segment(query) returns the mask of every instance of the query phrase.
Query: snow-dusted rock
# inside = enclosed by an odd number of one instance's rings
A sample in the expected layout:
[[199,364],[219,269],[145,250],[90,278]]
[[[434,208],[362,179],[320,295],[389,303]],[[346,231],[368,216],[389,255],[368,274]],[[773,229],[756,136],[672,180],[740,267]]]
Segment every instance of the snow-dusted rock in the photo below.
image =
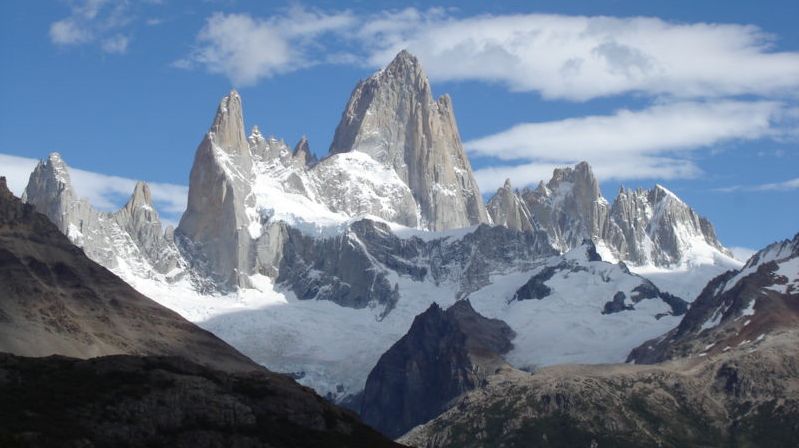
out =
[[526,204],[512,188],[510,179],[506,179],[503,187],[499,188],[487,205],[487,209],[495,225],[503,225],[509,228],[521,231],[531,231],[538,228],[536,221]]
[[126,272],[143,277],[162,276],[171,281],[180,275],[182,266],[181,257],[170,235],[162,229],[159,217],[153,206],[149,188],[145,183],[138,182],[128,203],[117,212],[109,213],[95,210],[88,201],[80,198],[72,187],[68,167],[58,153],[51,153],[46,160],[40,161],[31,175],[22,199],[47,216],[73,243],[82,248],[89,258],[119,273]]
[[432,230],[445,230],[490,222],[468,159],[463,149],[449,96],[444,95],[437,100],[433,99],[430,84],[417,59],[406,51],[401,51],[387,67],[357,85],[343,113],[330,148],[330,154],[358,151],[368,154],[384,165],[394,169],[401,180],[410,187],[420,211],[422,227]]
[[[571,168],[555,169],[549,183],[541,182],[536,189],[524,188],[519,195],[529,211],[531,226],[539,224],[549,235],[553,245],[563,252],[580,245],[585,238],[594,241],[607,258],[622,261],[634,267],[680,268],[703,265],[717,265],[721,267],[714,275],[737,265],[731,254],[717,239],[713,225],[705,218],[700,216],[673,193],[658,184],[650,190],[629,190],[622,188],[611,206],[601,194],[598,183],[588,163],[582,162]],[[506,185],[489,201],[489,208],[495,220],[503,223],[509,210],[519,209]],[[511,221],[518,228],[516,217],[524,213],[521,208]]]
[[552,177],[546,185],[542,183],[535,189],[524,188],[521,195],[533,216],[548,233],[554,246],[563,252],[580,245],[584,239],[598,240],[602,235],[608,212],[608,203],[601,195],[598,183],[589,164],[582,162],[573,167],[555,169]]

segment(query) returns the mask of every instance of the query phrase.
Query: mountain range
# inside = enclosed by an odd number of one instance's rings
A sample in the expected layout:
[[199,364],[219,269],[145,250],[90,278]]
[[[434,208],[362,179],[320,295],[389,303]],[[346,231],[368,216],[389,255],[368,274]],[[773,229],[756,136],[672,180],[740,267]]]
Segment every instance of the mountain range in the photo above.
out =
[[[747,345],[782,350],[795,335],[758,338],[796,323],[796,240],[769,246],[744,264],[719,242],[713,225],[664,186],[632,190],[622,188],[612,202],[603,197],[589,163],[555,169],[549,181],[515,190],[510,179],[485,202],[459,136],[452,100],[446,95],[436,99],[418,59],[402,50],[388,66],[358,83],[345,107],[327,155],[317,159],[304,137],[293,148],[255,126],[245,132],[243,100],[235,89],[222,99],[197,149],[189,177],[188,206],[176,228],[162,226],[147,184],[138,183],[126,205],[116,212],[98,211],[72,188],[67,163],[55,152],[37,164],[21,199],[47,217],[89,259],[116,274],[133,289],[219,337],[258,364],[290,375],[333,401],[351,407],[382,432],[394,438],[429,420],[402,440],[425,446],[468,446],[462,436],[480,440],[480,430],[510,442],[527,434],[628,443],[609,428],[582,424],[600,415],[610,390],[619,390],[619,410],[643,405],[631,384],[655,378],[653,387],[693,413],[714,412],[708,421],[723,436],[740,443],[724,419],[750,414],[730,411],[740,400],[708,410],[703,400],[719,400],[713,393],[686,401],[680,392],[702,389],[723,362],[757,363],[759,353],[740,355]],[[510,395],[517,399],[507,409],[532,401],[549,403],[530,415],[543,418],[530,429],[524,419],[498,429],[476,416]],[[647,443],[705,443],[701,436],[671,437],[669,425],[659,427],[637,408],[611,422],[636,437],[642,431],[653,435]],[[569,368],[555,365],[624,363],[661,363],[651,369],[629,365]],[[781,382],[778,389],[758,390],[758,399],[790,388]],[[674,413],[654,410],[656,422],[667,421]],[[770,357],[763,362],[785,367],[789,379],[795,370]],[[794,415],[791,409],[774,411],[781,418]],[[567,425],[583,432],[552,432]],[[454,431],[462,424],[478,433]],[[696,364],[700,358],[713,358],[713,364]]]

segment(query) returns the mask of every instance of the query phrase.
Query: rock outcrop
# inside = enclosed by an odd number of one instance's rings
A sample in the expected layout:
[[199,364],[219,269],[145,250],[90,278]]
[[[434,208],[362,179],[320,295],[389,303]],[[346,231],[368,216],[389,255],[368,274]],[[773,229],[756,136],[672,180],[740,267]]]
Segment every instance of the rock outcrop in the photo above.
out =
[[524,231],[538,230],[537,222],[528,208],[526,204],[512,188],[510,179],[506,179],[503,187],[499,188],[487,205],[487,210],[495,225],[502,225],[515,230]]
[[500,356],[511,349],[514,333],[503,321],[486,318],[475,312],[468,300],[457,302],[444,312],[435,302],[423,313],[416,317],[408,332],[382,356],[369,375],[363,395],[361,414],[364,421],[391,437],[398,437],[410,429],[435,417],[447,409],[451,400],[465,392],[480,386],[487,376],[506,365]]
[[542,183],[535,189],[524,188],[521,195],[533,216],[547,232],[553,245],[563,252],[578,246],[586,239],[596,240],[602,237],[608,213],[608,203],[601,195],[598,182],[587,162],[581,162],[573,168],[555,169],[552,177],[546,185]]
[[431,230],[445,230],[490,222],[468,159],[462,147],[450,97],[445,95],[434,101],[429,82],[417,59],[403,49],[388,66],[356,86],[343,113],[330,148],[330,154],[354,151],[366,153],[379,162],[394,169],[400,178],[411,190],[420,210],[421,225]]
[[177,358],[157,357],[111,356],[85,360],[57,357],[31,359],[0,353],[0,416],[0,445],[9,446],[44,447],[100,446],[131,447],[273,447],[277,448],[314,447],[401,447],[359,421],[355,415],[336,407],[285,376],[262,371],[245,374],[228,374]]
[[388,280],[397,274],[420,282],[430,279],[436,283],[451,282],[457,289],[457,296],[462,297],[489,284],[491,275],[511,269],[526,269],[542,257],[556,255],[543,232],[520,232],[502,227],[481,225],[475,231],[457,239],[443,237],[427,241],[417,237],[401,238],[392,233],[388,224],[364,219],[351,224],[346,232],[330,238],[314,238],[286,225],[279,226],[280,239],[282,246],[277,283],[290,289],[302,300],[330,300],[340,305],[354,308],[379,307],[383,316],[389,313],[399,299],[396,283]]

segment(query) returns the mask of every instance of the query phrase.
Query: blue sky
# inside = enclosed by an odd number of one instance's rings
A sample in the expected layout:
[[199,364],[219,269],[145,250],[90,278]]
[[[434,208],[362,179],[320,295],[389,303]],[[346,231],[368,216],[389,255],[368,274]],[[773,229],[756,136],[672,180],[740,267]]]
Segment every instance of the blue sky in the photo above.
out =
[[451,94],[460,130],[484,194],[492,193],[508,175],[517,187],[548,177],[552,167],[587,159],[594,166],[606,197],[612,199],[620,185],[649,187],[657,182],[667,186],[714,223],[724,245],[756,248],[799,232],[799,100],[799,1],[620,1],[458,2],[368,2],[129,1],[91,0],[29,2],[19,0],[0,4],[0,81],[3,103],[0,113],[0,173],[23,185],[31,161],[57,150],[73,168],[80,168],[78,190],[101,207],[115,207],[132,189],[132,178],[156,182],[158,206],[169,221],[177,219],[196,146],[209,126],[218,101],[234,85],[243,96],[246,122],[293,144],[306,134],[315,153],[324,155],[353,85],[387,62],[398,49],[407,47],[426,67],[436,94]]

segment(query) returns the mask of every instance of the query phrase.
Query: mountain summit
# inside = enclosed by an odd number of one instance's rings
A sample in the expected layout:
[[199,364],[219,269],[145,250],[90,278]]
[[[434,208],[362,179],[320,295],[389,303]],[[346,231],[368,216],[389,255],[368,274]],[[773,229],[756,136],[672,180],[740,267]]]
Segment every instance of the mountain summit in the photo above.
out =
[[432,230],[445,230],[490,222],[468,159],[465,154],[459,135],[450,97],[446,95],[434,100],[429,82],[418,60],[404,49],[390,64],[356,86],[343,113],[330,148],[330,154],[356,151],[366,153],[379,162],[394,169],[400,178],[411,190],[419,208],[422,227]]

